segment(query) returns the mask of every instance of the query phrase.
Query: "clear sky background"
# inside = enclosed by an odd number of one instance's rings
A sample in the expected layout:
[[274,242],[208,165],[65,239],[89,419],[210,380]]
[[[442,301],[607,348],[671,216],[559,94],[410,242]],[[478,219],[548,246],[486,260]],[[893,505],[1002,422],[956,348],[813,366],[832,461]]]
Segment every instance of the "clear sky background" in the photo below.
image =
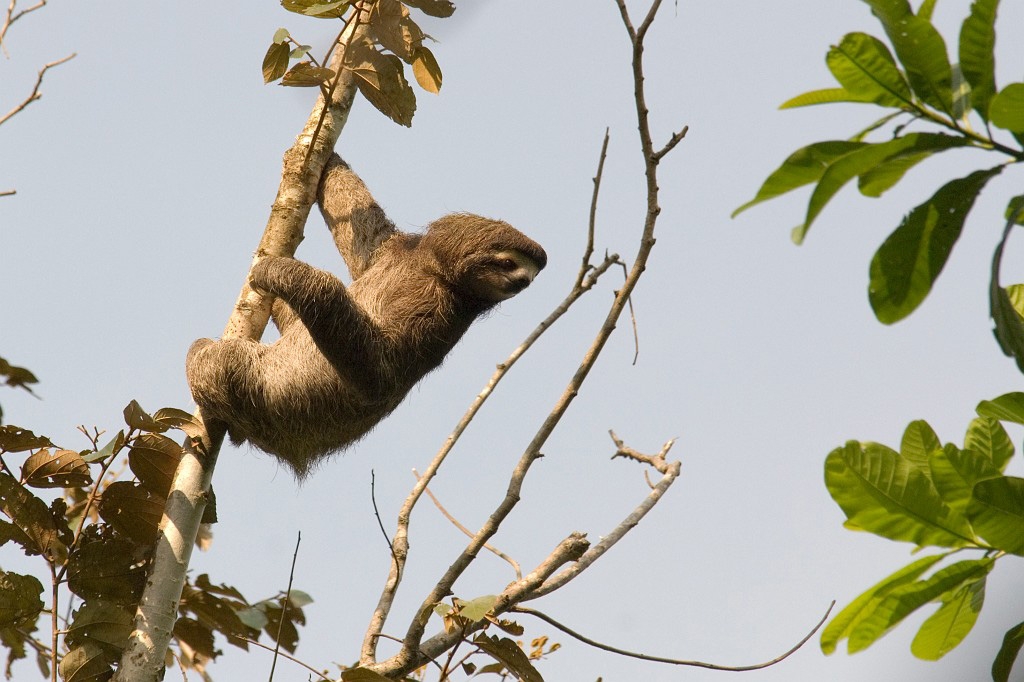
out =
[[[822,483],[823,457],[850,437],[897,445],[906,422],[926,418],[945,441],[960,442],[977,401],[1020,388],[1020,375],[991,338],[986,295],[988,268],[1006,199],[1022,190],[1019,170],[991,181],[937,286],[920,311],[892,328],[875,322],[866,300],[867,263],[901,216],[947,179],[978,167],[980,153],[954,150],[924,164],[881,200],[867,200],[848,187],[826,210],[799,249],[788,238],[806,208],[806,192],[729,218],[790,151],[816,140],[846,137],[878,116],[877,108],[850,105],[779,112],[776,106],[793,95],[832,83],[823,54],[848,31],[883,32],[862,1],[666,3],[647,43],[647,86],[656,140],[688,123],[690,135],[662,165],[659,242],[634,298],[641,350],[635,367],[629,323],[623,322],[529,478],[519,506],[494,543],[531,568],[570,531],[586,531],[595,542],[633,508],[647,491],[640,467],[610,457],[610,427],[636,449],[653,452],[673,436],[683,475],[656,510],[605,558],[567,588],[533,605],[598,640],[643,652],[737,665],[770,659],[798,641],[835,598],[840,606],[912,558],[911,547],[848,531]],[[0,129],[0,188],[19,192],[0,201],[0,355],[37,373],[40,401],[20,391],[0,393],[6,421],[44,432],[66,447],[85,448],[77,423],[117,431],[125,403],[193,409],[184,377],[183,358],[192,339],[221,333],[277,192],[281,156],[305,122],[315,92],[263,85],[259,64],[275,30],[282,25],[321,52],[338,27],[286,12],[269,0],[256,3],[52,3],[12,27],[0,68],[0,111],[21,100],[42,64],[76,51],[79,57],[47,74],[43,98]],[[633,257],[645,207],[625,34],[612,0],[462,2],[452,20],[425,23],[446,78],[440,97],[422,93],[412,130],[396,126],[359,101],[338,146],[401,228],[415,230],[448,211],[466,210],[505,219],[545,245],[550,264],[530,289],[472,328],[441,370],[428,377],[390,419],[300,487],[272,458],[249,448],[224,448],[215,478],[220,519],[211,551],[194,556],[193,569],[262,599],[285,587],[297,531],[303,538],[294,585],[314,595],[298,654],[316,666],[353,661],[385,577],[390,556],[372,513],[369,472],[376,471],[376,500],[389,531],[401,500],[494,368],[566,294],[578,267],[601,136],[610,127],[611,142],[600,205],[596,246]],[[464,525],[478,527],[503,494],[510,470],[579,362],[620,280],[611,273],[516,367],[447,463],[433,489]],[[815,640],[785,663],[741,678],[753,681],[984,680],[1003,633],[1021,619],[1021,562],[1010,559],[990,576],[987,606],[969,640],[938,664],[917,661],[908,651],[919,615],[863,654],[822,656]],[[720,680],[733,675],[644,663],[594,651],[524,616],[529,636],[547,634],[564,646],[540,668],[548,680]],[[411,557],[389,633],[404,633],[405,620],[465,540],[425,501],[413,519]],[[1000,7],[997,80],[1019,80],[1024,47],[1011,45],[1011,28],[1024,25],[1020,3]],[[463,598],[498,592],[514,577],[502,561],[485,554],[455,588]],[[226,655],[210,670],[218,681],[265,675],[270,656],[223,645]],[[343,268],[315,211],[297,257],[338,272]],[[955,36],[969,2],[939,2],[935,19],[947,37]],[[1020,281],[1024,247],[1017,243],[1003,266],[1006,281]],[[276,679],[307,679],[304,670],[284,665]],[[32,663],[22,662],[16,676],[30,679]],[[0,565],[17,562],[8,548]]]

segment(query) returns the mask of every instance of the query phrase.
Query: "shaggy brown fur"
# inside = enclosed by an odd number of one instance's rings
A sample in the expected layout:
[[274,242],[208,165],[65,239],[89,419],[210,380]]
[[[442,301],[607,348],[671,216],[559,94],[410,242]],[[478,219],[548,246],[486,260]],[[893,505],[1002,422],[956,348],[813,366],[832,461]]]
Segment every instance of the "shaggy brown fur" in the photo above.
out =
[[189,350],[185,368],[193,396],[205,416],[226,422],[233,442],[247,441],[285,461],[301,479],[318,461],[358,440],[398,406],[410,389],[426,374],[437,367],[477,317],[528,286],[547,260],[543,248],[506,223],[468,214],[452,214],[433,222],[421,236],[397,231],[358,178],[336,155],[323,175],[319,199],[321,210],[355,279],[348,287],[333,275],[291,258],[263,257],[252,270],[251,285],[277,297],[272,312],[282,338],[268,346],[247,339],[197,340]]

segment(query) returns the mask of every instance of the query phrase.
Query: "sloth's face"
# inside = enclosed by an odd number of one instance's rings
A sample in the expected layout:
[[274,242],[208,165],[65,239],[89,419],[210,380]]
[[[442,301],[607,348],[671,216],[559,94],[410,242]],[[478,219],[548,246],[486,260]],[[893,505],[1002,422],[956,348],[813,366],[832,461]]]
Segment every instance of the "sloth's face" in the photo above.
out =
[[485,301],[496,303],[509,299],[530,285],[542,266],[529,256],[517,250],[504,250],[485,255],[472,270],[472,278],[468,286],[472,294]]

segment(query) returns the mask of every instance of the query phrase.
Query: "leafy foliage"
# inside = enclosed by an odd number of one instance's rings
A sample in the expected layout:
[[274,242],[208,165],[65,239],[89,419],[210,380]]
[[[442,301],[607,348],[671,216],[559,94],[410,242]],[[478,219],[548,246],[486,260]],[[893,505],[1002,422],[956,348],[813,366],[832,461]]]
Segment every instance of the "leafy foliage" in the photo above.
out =
[[[888,539],[912,543],[916,548],[937,547],[948,551],[920,558],[873,585],[833,618],[821,635],[821,648],[830,655],[845,638],[849,654],[864,650],[912,613],[932,602],[941,606],[923,622],[910,647],[916,657],[936,661],[958,645],[969,634],[984,604],[986,578],[999,559],[1009,555],[1024,555],[1024,479],[1003,474],[1015,450],[1001,421],[1024,424],[1024,393],[1012,393],[978,404],[978,417],[969,424],[962,446],[941,442],[926,421],[916,421],[907,426],[899,451],[877,443],[851,441],[829,453],[825,463],[825,486],[846,515],[848,528],[867,531]],[[1005,682],[1022,643],[1019,626],[1009,632],[993,666],[993,679]],[[964,559],[931,571],[957,551],[976,550],[981,558]]]
[[[998,0],[976,0],[962,25],[958,39],[959,64],[951,63],[944,38],[930,22],[934,2],[922,2],[916,14],[907,0],[864,0],[880,23],[888,42],[863,32],[849,33],[827,52],[826,64],[840,87],[813,90],[786,101],[783,108],[839,103],[875,104],[891,112],[847,140],[829,140],[808,145],[793,153],[767,178],[753,199],[737,209],[733,216],[754,205],[809,184],[814,184],[804,223],[793,230],[793,240],[799,244],[827,204],[843,186],[856,176],[861,195],[877,198],[900,181],[910,169],[936,154],[958,148],[972,148],[1000,155],[999,164],[944,183],[928,200],[912,209],[876,252],[870,267],[869,301],[878,320],[889,325],[908,316],[924,301],[941,273],[962,231],[971,208],[987,183],[1007,166],[1024,162],[1024,83],[1011,83],[999,90],[995,77],[995,24]],[[1024,320],[998,279],[998,266],[1010,225],[995,252],[990,303],[999,345],[1024,370]],[[866,136],[888,129],[891,138],[877,142],[865,142]],[[917,124],[925,124],[948,132],[908,131]],[[972,109],[982,129],[972,128]],[[1009,133],[996,135],[993,126]]]
[[[404,73],[404,65],[409,65],[418,84],[427,92],[438,93],[442,82],[442,72],[433,54],[423,43],[427,36],[413,19],[409,7],[415,8],[430,16],[447,18],[455,11],[455,5],[447,0],[421,0],[402,2],[398,0],[377,0],[354,9],[348,1],[321,3],[311,0],[282,0],[283,7],[291,12],[322,19],[341,19],[349,25],[363,23],[368,27],[367,35],[345,39],[334,45],[321,62],[309,54],[310,48],[295,41],[286,28],[278,29],[264,57],[262,68],[265,83],[281,80],[282,85],[294,87],[319,87],[326,98],[333,91],[342,73],[326,66],[333,50],[340,47],[343,51],[342,70],[351,73],[360,92],[379,111],[401,125],[411,126],[416,106],[415,95]],[[293,59],[299,61],[289,68]]]
[[[152,545],[175,470],[184,448],[164,434],[173,428],[185,432],[190,440],[198,435],[197,425],[189,413],[168,407],[149,414],[134,400],[122,411],[126,427],[101,447],[99,431],[89,436],[93,448],[81,451],[58,448],[47,438],[15,426],[0,427],[0,536],[0,544],[42,558],[54,603],[42,602],[43,584],[36,576],[0,571],[0,644],[9,652],[6,673],[10,680],[12,664],[34,650],[41,673],[48,678],[53,664],[65,680],[103,680],[111,677],[134,624],[137,605],[145,585]],[[298,627],[306,623],[302,608],[312,600],[298,590],[252,604],[234,587],[214,584],[203,574],[185,584],[179,609],[183,616],[174,628],[175,657],[181,666],[206,676],[205,664],[221,653],[214,645],[217,632],[242,649],[265,633],[289,652],[298,642]],[[51,636],[36,637],[39,618],[60,608],[70,613],[61,650],[51,650]],[[110,473],[114,464],[125,461],[135,480],[118,480]],[[9,462],[11,454],[27,452],[17,476]],[[47,502],[35,491],[59,488],[61,494]],[[65,585],[67,589],[63,608],[55,601]],[[210,504],[205,522],[215,522],[214,506]]]

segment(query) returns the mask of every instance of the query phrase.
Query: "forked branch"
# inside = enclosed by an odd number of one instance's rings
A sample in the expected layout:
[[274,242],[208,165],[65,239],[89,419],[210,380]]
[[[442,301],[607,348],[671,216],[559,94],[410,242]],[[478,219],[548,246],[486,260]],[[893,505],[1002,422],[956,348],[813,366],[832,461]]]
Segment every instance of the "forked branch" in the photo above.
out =
[[[362,664],[383,675],[392,676],[408,673],[451,642],[450,635],[445,632],[423,642],[423,635],[433,607],[451,593],[455,583],[518,503],[523,482],[532,465],[541,455],[541,449],[563,417],[592,369],[624,310],[644,270],[655,241],[654,230],[660,209],[658,205],[657,169],[659,160],[683,138],[681,133],[656,157],[651,141],[644,91],[642,61],[643,41],[662,1],[655,0],[639,29],[634,29],[622,0],[616,0],[631,42],[633,58],[634,91],[647,186],[647,208],[636,257],[623,285],[617,292],[604,321],[562,394],[521,456],[511,475],[507,493],[469,543],[422,602],[406,634],[401,651],[390,659],[375,664],[375,647],[398,586],[408,547],[406,535],[409,515],[414,504],[475,411],[493,388],[494,380],[483,392],[432,463],[400,512],[396,545],[398,562],[394,565],[364,642]],[[515,596],[524,599],[542,589],[543,582]],[[505,363],[495,376],[498,380],[512,363]],[[534,334],[539,336],[550,323],[547,319]],[[524,344],[510,359],[516,360],[528,346]],[[678,474],[677,469],[663,485],[662,492]],[[589,551],[584,551],[573,563],[578,564]],[[581,271],[586,272],[588,263],[585,259]],[[599,174],[605,158],[602,152]],[[567,302],[577,295],[574,290]],[[595,177],[595,191],[599,183]]]

